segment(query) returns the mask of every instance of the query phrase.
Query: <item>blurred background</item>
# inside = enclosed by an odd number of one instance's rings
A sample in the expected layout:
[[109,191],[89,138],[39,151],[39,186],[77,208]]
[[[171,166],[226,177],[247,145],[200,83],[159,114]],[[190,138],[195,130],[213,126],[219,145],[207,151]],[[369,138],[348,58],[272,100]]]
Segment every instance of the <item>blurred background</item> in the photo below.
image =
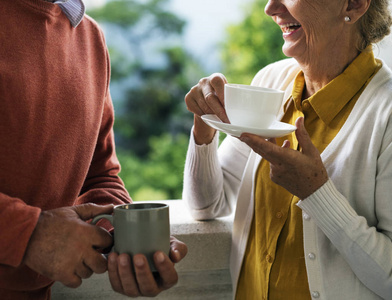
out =
[[[112,71],[111,92],[115,109],[115,133],[118,155],[122,168],[120,175],[134,201],[181,199],[183,171],[189,136],[194,116],[185,109],[184,96],[201,78],[216,72],[224,73],[229,82],[250,84],[253,77],[262,67],[274,61],[285,58],[281,50],[283,42],[280,28],[263,11],[267,0],[85,0],[88,15],[94,18],[104,30],[110,54]],[[389,53],[392,45],[391,38],[389,37],[376,48],[376,55],[382,57],[391,67],[392,58]]]

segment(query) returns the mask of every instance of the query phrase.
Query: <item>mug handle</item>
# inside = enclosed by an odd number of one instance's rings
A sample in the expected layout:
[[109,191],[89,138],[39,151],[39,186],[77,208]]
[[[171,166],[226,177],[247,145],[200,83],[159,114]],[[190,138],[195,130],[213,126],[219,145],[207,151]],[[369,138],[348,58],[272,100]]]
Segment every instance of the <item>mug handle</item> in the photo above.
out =
[[[99,220],[103,219],[107,219],[112,225],[113,227],[113,217],[112,215],[102,214],[104,215],[99,215],[93,218],[92,222],[91,220],[91,225],[95,225]],[[107,260],[108,258],[109,253],[105,254],[102,254]]]
[[113,217],[112,215],[102,214],[104,215],[99,215],[93,218],[93,220],[91,222],[92,225],[95,225],[98,221],[102,219],[107,219],[113,226]]

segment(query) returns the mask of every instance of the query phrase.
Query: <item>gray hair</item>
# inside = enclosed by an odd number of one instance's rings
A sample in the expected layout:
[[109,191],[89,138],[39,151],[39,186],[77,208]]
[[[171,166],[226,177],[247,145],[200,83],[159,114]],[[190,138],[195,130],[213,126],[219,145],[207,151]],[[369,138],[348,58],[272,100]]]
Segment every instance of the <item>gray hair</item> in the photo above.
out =
[[391,12],[388,6],[388,0],[371,0],[371,2],[367,12],[365,13],[359,21],[360,39],[358,46],[359,50],[363,51],[368,45],[376,43],[380,41],[391,32],[392,20]]

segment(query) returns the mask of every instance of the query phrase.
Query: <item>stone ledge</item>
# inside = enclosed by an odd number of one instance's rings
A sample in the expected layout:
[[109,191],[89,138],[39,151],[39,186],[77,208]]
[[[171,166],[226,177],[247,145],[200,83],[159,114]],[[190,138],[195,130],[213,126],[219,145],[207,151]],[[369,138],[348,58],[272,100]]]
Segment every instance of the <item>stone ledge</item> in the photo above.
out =
[[[169,201],[154,201],[169,204],[170,208],[171,234],[187,244],[188,248],[188,254],[183,261],[175,266],[179,275],[179,281],[177,285],[171,289],[160,294],[156,299],[163,299],[178,300],[182,299],[197,300],[201,299],[206,300],[224,300],[232,298],[232,289],[229,271],[229,255],[231,242],[232,220],[232,216],[209,221],[196,221],[192,219],[183,200],[171,200]],[[84,280],[82,285],[77,289],[71,289],[66,287],[59,283],[55,283],[52,289],[52,299],[56,300],[81,299],[79,300],[120,299],[129,299],[112,291],[107,274],[94,274],[91,278]]]

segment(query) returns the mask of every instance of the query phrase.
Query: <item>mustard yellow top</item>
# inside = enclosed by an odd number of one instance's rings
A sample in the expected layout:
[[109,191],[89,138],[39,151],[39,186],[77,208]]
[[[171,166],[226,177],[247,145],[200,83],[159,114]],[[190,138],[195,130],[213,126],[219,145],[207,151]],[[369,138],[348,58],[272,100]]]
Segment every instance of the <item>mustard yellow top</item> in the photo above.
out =
[[[302,211],[295,205],[300,199],[271,181],[269,175],[270,170],[268,161],[262,160],[258,168],[255,179],[255,213],[238,284],[236,299],[242,300],[249,299],[296,300],[311,299],[308,286],[303,245],[302,220]],[[346,120],[357,100],[369,81],[381,67],[381,63],[377,62],[370,47],[363,52],[347,67],[345,71],[308,99],[302,100],[302,96],[305,83],[304,75],[301,71],[295,79],[291,97],[285,104],[283,122],[294,124],[297,117],[304,116],[305,126],[314,144],[321,153],[337,134]],[[285,139],[289,140],[293,149],[300,149],[294,132],[288,136],[277,139],[278,146],[282,144]]]

